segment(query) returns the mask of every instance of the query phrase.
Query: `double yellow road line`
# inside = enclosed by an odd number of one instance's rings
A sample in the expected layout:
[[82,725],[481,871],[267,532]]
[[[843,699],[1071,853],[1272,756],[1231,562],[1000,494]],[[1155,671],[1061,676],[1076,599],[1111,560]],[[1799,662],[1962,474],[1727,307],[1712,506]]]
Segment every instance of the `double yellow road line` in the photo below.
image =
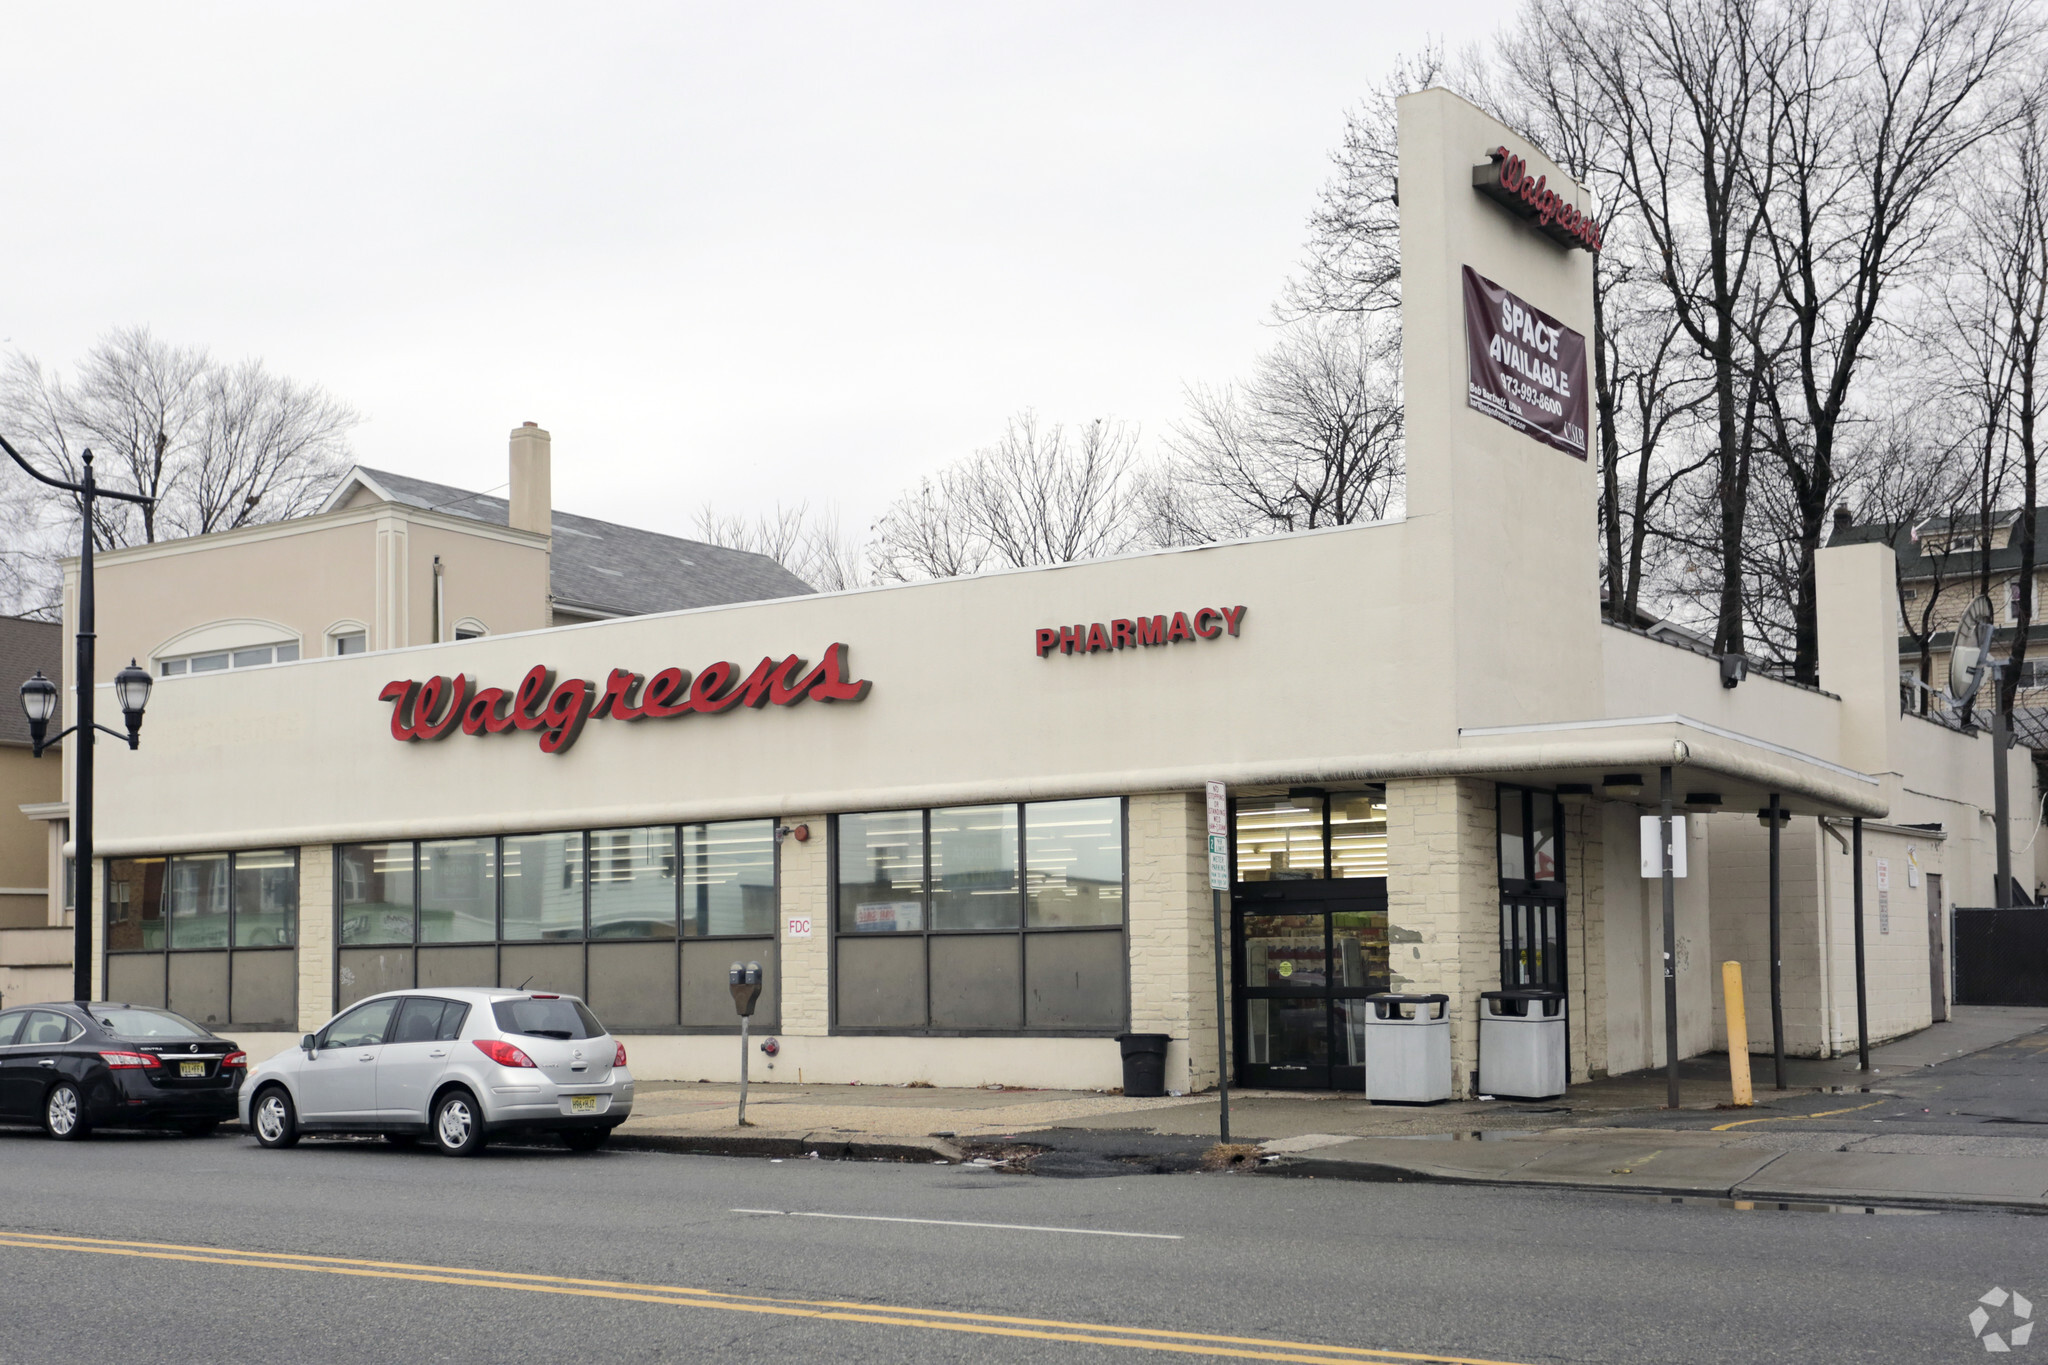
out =
[[1437,1354],[1320,1345],[1311,1343],[836,1301],[818,1301],[735,1294],[693,1288],[432,1265],[0,1230],[0,1246],[49,1252],[58,1251],[265,1270],[324,1274],[480,1289],[525,1292],[960,1333],[1103,1346],[1245,1360],[1299,1362],[1303,1365],[1391,1365],[1509,1365],[1513,1362]]

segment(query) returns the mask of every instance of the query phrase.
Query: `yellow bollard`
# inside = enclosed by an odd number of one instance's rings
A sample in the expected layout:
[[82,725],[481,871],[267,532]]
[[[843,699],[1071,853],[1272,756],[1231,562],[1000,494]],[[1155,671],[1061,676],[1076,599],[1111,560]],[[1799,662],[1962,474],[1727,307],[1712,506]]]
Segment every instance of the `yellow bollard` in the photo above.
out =
[[1751,1107],[1753,1103],[1741,963],[1733,960],[1722,963],[1724,997],[1733,1104],[1737,1107]]

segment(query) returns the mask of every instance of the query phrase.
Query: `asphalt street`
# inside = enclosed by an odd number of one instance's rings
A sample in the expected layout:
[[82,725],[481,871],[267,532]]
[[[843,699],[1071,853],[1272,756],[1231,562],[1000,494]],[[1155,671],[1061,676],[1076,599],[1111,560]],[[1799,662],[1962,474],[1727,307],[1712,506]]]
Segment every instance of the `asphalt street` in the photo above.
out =
[[750,1159],[502,1147],[467,1162],[368,1142],[307,1141],[294,1151],[264,1152],[240,1135],[201,1139],[105,1135],[75,1146],[15,1130],[0,1134],[0,1359],[9,1362],[551,1360],[855,1361],[1370,1360],[1458,1358],[1494,1362],[1894,1362],[1982,1359],[1967,1316],[1993,1285],[2048,1303],[2041,1219],[2001,1213],[1868,1214],[1729,1210],[1631,1197],[1192,1174],[1059,1179],[953,1166]]

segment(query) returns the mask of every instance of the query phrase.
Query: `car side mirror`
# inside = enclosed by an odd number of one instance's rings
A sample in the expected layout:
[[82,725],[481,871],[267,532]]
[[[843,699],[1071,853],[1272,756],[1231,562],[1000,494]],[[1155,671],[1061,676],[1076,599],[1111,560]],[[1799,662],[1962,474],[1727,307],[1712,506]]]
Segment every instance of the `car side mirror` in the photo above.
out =
[[317,1048],[315,1034],[308,1033],[301,1038],[299,1047],[310,1056],[316,1052]]

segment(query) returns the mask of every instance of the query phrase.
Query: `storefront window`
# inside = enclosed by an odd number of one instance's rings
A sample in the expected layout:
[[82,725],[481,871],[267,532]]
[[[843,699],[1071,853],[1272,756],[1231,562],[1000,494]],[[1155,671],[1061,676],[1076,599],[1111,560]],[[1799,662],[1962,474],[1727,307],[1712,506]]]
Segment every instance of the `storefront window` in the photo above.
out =
[[1376,788],[1325,793],[1317,789],[1298,789],[1286,796],[1243,796],[1235,799],[1236,880],[1243,883],[1335,879],[1384,878],[1387,873],[1387,820],[1384,788]]
[[382,991],[412,987],[511,986],[579,995],[614,1031],[732,1031],[736,1026],[725,976],[732,959],[762,960],[770,975],[752,1023],[757,1030],[778,1027],[776,822],[754,820],[338,847],[342,935],[335,966],[337,1008]]
[[113,860],[106,863],[107,953],[104,966],[107,997],[138,1005],[168,1008],[206,1026],[287,1029],[296,1025],[297,969],[295,954],[298,902],[297,850],[277,849]]
[[414,938],[414,845],[406,842],[341,845],[336,850],[336,890],[341,944],[409,944]]
[[1124,882],[1121,799],[1115,798],[1027,804],[1024,810],[1027,846],[1026,881],[1029,896],[1028,923],[1030,927],[1118,925],[1124,920]]
[[1387,875],[1387,815],[1384,792],[1332,793],[1329,798],[1330,875],[1334,878],[1381,878]]
[[840,933],[878,933],[923,930],[925,877],[923,811],[898,811],[869,814],[849,814],[838,818],[838,920]]
[[423,842],[419,851],[419,937],[423,943],[489,942],[497,937],[497,872],[496,841],[488,837]]
[[298,901],[298,869],[296,853],[289,849],[237,852],[233,859],[233,894],[234,940],[236,947],[275,947],[295,945]]
[[160,950],[166,947],[162,914],[163,883],[167,860],[163,858],[115,859],[107,863],[106,896],[108,949],[114,952]]
[[761,820],[683,826],[684,869],[682,889],[682,931],[686,937],[774,934],[776,919],[776,899],[774,821]]
[[935,929],[1015,929],[1019,923],[1017,807],[1006,805],[940,809],[930,812],[931,925]]
[[841,815],[835,820],[832,838],[837,895],[834,985],[835,1029],[852,1032],[949,1034],[1033,1032],[1113,1033],[1126,1022],[1122,799],[1110,799]]
[[1318,794],[1280,797],[1242,797],[1237,800],[1237,880],[1245,882],[1320,879],[1326,875],[1324,832],[1324,797]]
[[674,827],[594,831],[590,836],[590,936],[594,939],[642,939],[675,938],[677,926],[677,859]]
[[507,940],[580,939],[583,935],[583,833],[564,833],[506,837],[503,841],[503,938]]
[[229,940],[229,857],[225,854],[174,857],[170,861],[165,887],[165,915],[170,931],[170,947],[178,949],[227,948]]

